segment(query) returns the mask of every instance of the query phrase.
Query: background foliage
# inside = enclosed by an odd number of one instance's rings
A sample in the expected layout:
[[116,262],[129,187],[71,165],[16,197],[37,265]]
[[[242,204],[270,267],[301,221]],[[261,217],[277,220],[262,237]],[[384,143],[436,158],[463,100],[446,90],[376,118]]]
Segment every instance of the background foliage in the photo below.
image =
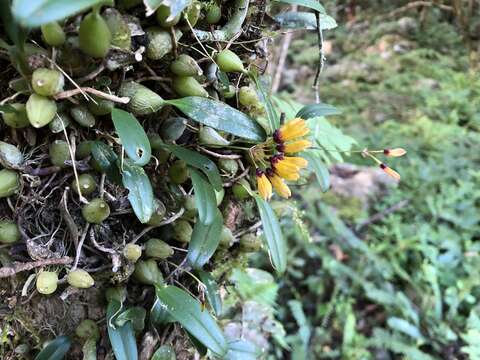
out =
[[[330,119],[363,146],[373,149],[401,146],[408,150],[407,158],[389,164],[403,175],[399,185],[371,194],[367,208],[353,198],[346,199],[333,188],[330,193],[320,194],[315,183],[304,188],[295,202],[303,210],[284,223],[292,250],[289,254],[288,276],[280,285],[278,318],[285,324],[286,338],[294,359],[317,358],[374,359],[406,358],[411,359],[479,359],[479,348],[474,338],[478,334],[479,258],[478,236],[480,232],[479,154],[480,78],[474,68],[469,67],[469,54],[455,21],[448,21],[449,14],[433,7],[420,12],[415,8],[390,18],[384,16],[402,4],[377,7],[374,2],[362,2],[354,19],[341,21],[345,8],[339,1],[324,4],[341,25],[327,36],[328,45],[333,45],[321,83],[322,100],[341,109],[343,113]],[[292,72],[296,66],[307,71],[315,65],[316,36],[293,38],[286,67]],[[309,94],[310,79],[299,86],[286,82],[282,85],[284,97],[299,99]],[[351,156],[346,160],[362,167],[367,163],[359,156]],[[274,353],[280,359],[286,351],[279,345]]]

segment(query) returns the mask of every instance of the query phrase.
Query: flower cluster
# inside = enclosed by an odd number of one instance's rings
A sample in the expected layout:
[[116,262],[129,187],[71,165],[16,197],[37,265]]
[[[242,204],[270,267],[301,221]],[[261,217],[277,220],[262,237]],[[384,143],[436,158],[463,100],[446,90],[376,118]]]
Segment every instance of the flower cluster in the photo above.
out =
[[373,155],[373,153],[381,153],[388,157],[399,157],[403,156],[407,153],[405,149],[401,148],[396,148],[392,149],[376,150],[372,151],[365,148],[362,152],[362,156],[372,158],[385,173],[396,180],[399,181],[401,177],[400,174],[391,168],[386,164]]
[[288,198],[291,196],[291,192],[285,181],[297,181],[300,177],[299,171],[308,165],[308,161],[301,157],[290,155],[303,151],[311,146],[311,142],[302,138],[310,132],[304,119],[296,118],[275,131],[272,138],[263,143],[258,145],[261,149],[254,158],[261,164],[261,168],[257,166],[256,172],[258,192],[263,199],[268,200],[272,195],[274,189],[281,197]]

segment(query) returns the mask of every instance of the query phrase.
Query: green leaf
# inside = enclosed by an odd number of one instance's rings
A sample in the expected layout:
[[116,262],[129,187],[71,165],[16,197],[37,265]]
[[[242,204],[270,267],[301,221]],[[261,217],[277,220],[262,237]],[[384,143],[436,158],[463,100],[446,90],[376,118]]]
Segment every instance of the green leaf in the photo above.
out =
[[143,223],[145,223],[149,221],[154,211],[153,192],[150,180],[142,167],[135,165],[126,159],[123,164],[122,180],[124,185],[129,191],[128,198],[133,209],[138,219]]
[[323,6],[316,0],[275,0],[273,1],[280,2],[295,5],[297,5],[305,7],[310,8],[319,12],[325,14],[325,10]]
[[160,5],[166,6],[170,8],[170,15],[167,20],[175,18],[178,15],[191,3],[191,0],[143,0],[144,4],[146,8],[146,16],[150,16],[157,10]]
[[218,286],[211,274],[205,271],[201,270],[197,270],[197,274],[202,282],[206,286],[205,292],[207,300],[214,312],[216,316],[220,316],[222,312],[222,301],[219,292]]
[[223,219],[220,211],[216,209],[215,217],[211,224],[206,225],[199,221],[197,221],[194,227],[191,240],[189,244],[187,259],[193,268],[200,268],[207,263],[218,247],[223,224]]
[[156,299],[150,311],[150,322],[155,325],[162,325],[173,321],[166,310],[166,307],[162,305],[161,301],[157,298]]
[[325,192],[329,189],[330,185],[330,179],[328,167],[323,163],[318,154],[314,151],[306,151],[301,155],[309,162],[308,166],[315,174],[319,184],[323,192]]
[[[18,20],[14,18],[12,12],[11,1],[7,0],[2,0],[4,1],[0,1],[0,16],[2,20],[3,25],[6,32],[11,41],[17,46],[22,54],[23,52],[23,47],[27,38],[28,32],[24,29],[18,24]],[[15,7],[15,0],[14,5]]]
[[19,111],[12,106],[7,104],[8,105],[0,105],[0,112],[5,113],[16,113]]
[[245,340],[237,340],[232,342],[229,342],[228,346],[228,350],[227,354],[224,359],[227,360],[256,360],[260,356],[260,352],[256,345],[249,341]]
[[176,360],[176,356],[174,350],[171,346],[167,345],[162,345],[157,349],[153,355],[150,360]]
[[217,206],[215,191],[213,187],[203,176],[203,175],[196,170],[190,166],[190,171],[192,183],[194,191],[195,198],[195,202],[198,212],[199,221],[204,224],[207,225],[212,223],[216,216],[218,211]]
[[389,317],[387,320],[387,324],[391,329],[396,330],[405,334],[420,342],[424,341],[424,338],[417,326],[411,323],[404,319],[396,317]]
[[265,78],[263,77],[259,77],[257,73],[252,70],[249,74],[251,79],[253,80],[256,86],[260,101],[264,104],[266,110],[268,123],[269,125],[268,134],[273,134],[274,130],[280,127],[280,119],[273,105],[270,92],[269,87]]
[[261,141],[265,140],[265,133],[263,129],[254,119],[222,102],[217,101],[201,97],[191,96],[173,100],[165,101],[169,104],[174,106],[195,121],[200,123],[245,139],[255,141]]
[[137,346],[132,324],[131,322],[126,322],[122,327],[116,327],[114,324],[114,317],[120,312],[122,305],[117,301],[111,301],[108,305],[106,315],[107,325],[107,329],[110,341],[116,360],[138,360],[138,355]]
[[287,119],[293,119],[295,118],[297,113],[303,106],[304,105],[292,99],[287,96],[272,96],[272,99],[276,108],[278,112],[285,113],[286,120]]
[[206,356],[206,355],[208,351],[207,347],[202,344],[198,339],[193,336],[190,332],[186,331],[187,334],[190,341],[195,348],[202,357]]
[[36,356],[34,360],[62,360],[70,348],[71,344],[70,338],[66,336],[59,336],[52,341]]
[[150,161],[151,155],[151,149],[149,140],[142,126],[134,116],[128,112],[118,109],[113,109],[112,114],[112,119],[116,131],[119,136],[127,154],[133,161],[137,165],[144,166]]
[[[317,29],[317,26],[315,14],[308,12],[285,12],[275,16],[275,20],[280,23],[281,28],[286,29],[300,29],[313,30]],[[337,27],[337,23],[333,18],[329,16],[324,14],[320,14],[320,26],[322,30],[329,30]]]
[[91,147],[91,152],[94,159],[97,163],[101,171],[105,173],[110,180],[118,184],[121,184],[121,176],[117,165],[118,157],[115,153],[111,147],[100,141],[93,141]]
[[144,329],[146,313],[145,309],[141,307],[133,307],[127,309],[116,316],[114,322],[116,327],[121,327],[126,323],[131,321],[133,328],[136,332],[140,332]]
[[317,104],[313,104],[304,106],[295,116],[305,120],[316,117],[335,115],[342,113],[340,110],[331,105],[321,103]]
[[272,275],[266,271],[254,268],[248,268],[241,270],[237,268],[234,268],[229,280],[235,284],[235,288],[242,300],[247,301],[252,301],[272,307],[276,307],[275,303],[279,287]]
[[200,342],[212,351],[216,355],[222,357],[226,355],[228,349],[228,345],[223,333],[211,315],[205,310],[202,311],[201,304],[186,292],[178,287],[172,286],[156,286],[156,293],[161,302],[166,306],[170,315],[177,321],[193,336]]
[[95,5],[106,2],[103,0],[77,0],[73,1],[57,0],[13,0],[12,13],[16,20],[22,25],[26,27],[38,27],[44,24],[64,19],[77,13],[85,10]]
[[190,150],[178,145],[164,143],[162,146],[167,149],[180,159],[185,161],[187,164],[200,170],[206,175],[210,183],[212,184],[216,191],[221,191],[223,187],[222,181],[220,176],[219,171],[215,163],[207,157],[195,151]]
[[271,261],[273,266],[278,273],[282,273],[286,270],[287,260],[287,245],[279,224],[278,220],[273,210],[268,203],[259,196],[256,193],[254,196],[258,207],[263,227],[264,237],[266,241],[266,245],[269,251]]

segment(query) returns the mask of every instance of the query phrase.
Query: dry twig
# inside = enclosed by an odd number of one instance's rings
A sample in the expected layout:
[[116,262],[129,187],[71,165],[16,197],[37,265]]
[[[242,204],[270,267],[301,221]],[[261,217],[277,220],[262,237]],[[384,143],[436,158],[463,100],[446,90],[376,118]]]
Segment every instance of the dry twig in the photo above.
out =
[[17,262],[10,266],[0,268],[0,278],[4,278],[12,276],[20,272],[27,271],[40,267],[52,265],[65,265],[69,264],[74,260],[70,257],[62,257],[60,258],[53,258],[45,259],[27,263],[19,263]]

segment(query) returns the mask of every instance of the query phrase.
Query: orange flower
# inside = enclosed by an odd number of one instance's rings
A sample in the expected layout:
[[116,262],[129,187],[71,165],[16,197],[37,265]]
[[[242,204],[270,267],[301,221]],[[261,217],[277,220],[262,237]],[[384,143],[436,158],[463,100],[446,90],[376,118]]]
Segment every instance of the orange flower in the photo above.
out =
[[310,141],[306,140],[298,140],[293,142],[285,144],[282,144],[277,147],[279,151],[286,153],[293,153],[300,152],[308,148],[312,145]]
[[256,171],[257,183],[257,187],[260,195],[264,200],[268,200],[271,198],[272,194],[272,185],[267,177],[262,170],[258,169]]
[[400,174],[391,168],[386,165],[387,164],[381,163],[379,166],[386,174],[399,181],[401,178]]
[[300,176],[299,173],[300,168],[292,162],[286,161],[284,155],[276,155],[271,158],[271,164],[273,169],[276,174],[285,179],[292,181],[298,180]]
[[304,168],[308,166],[308,161],[305,159],[301,157],[291,157],[285,156],[284,158],[283,156],[283,161],[289,164],[292,164],[296,166],[301,169],[302,168]]
[[275,142],[280,143],[295,139],[303,136],[307,135],[310,131],[306,124],[305,120],[297,118],[284,125],[279,129],[276,130],[273,135]]
[[291,192],[289,188],[285,183],[284,180],[277,175],[273,173],[269,173],[269,179],[271,182],[276,192],[282,197],[287,199],[291,196]]
[[392,157],[400,157],[406,154],[407,152],[405,149],[401,148],[396,148],[392,149],[386,149],[383,151],[384,155]]

